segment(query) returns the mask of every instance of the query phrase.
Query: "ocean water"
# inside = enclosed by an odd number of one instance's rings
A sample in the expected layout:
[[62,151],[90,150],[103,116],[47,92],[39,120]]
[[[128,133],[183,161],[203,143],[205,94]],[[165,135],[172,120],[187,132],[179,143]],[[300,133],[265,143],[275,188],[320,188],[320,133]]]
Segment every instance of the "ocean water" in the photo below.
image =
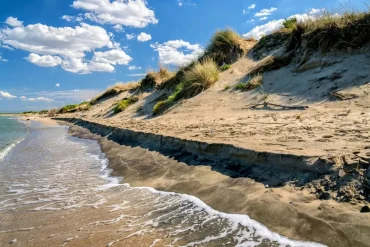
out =
[[0,160],[2,160],[11,149],[19,142],[23,140],[27,133],[27,126],[26,124],[16,120],[16,119],[9,117],[0,116]]
[[124,183],[124,178],[112,177],[108,168],[108,161],[96,141],[79,139],[68,135],[67,127],[59,126],[52,127],[34,123],[27,125],[14,119],[1,119],[2,127],[0,137],[3,149],[12,146],[0,162],[0,246],[12,243],[22,246],[143,246],[151,247],[170,246],[324,246],[316,243],[293,241],[271,231],[264,226],[244,215],[227,214],[214,210],[196,197],[174,193],[156,191],[151,188],[136,188]]

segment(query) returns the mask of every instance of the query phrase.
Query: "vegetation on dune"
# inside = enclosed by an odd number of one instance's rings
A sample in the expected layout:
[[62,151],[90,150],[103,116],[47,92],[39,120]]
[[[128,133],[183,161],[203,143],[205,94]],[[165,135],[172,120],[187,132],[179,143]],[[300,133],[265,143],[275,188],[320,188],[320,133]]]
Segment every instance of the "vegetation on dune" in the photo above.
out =
[[240,57],[245,55],[247,51],[247,41],[234,31],[230,29],[220,31],[216,32],[212,38],[210,43],[206,49],[205,54],[204,52],[203,58],[211,57],[216,63],[220,66],[225,63],[229,64],[234,62]]
[[[358,49],[370,43],[370,12],[346,12],[341,15],[336,14],[324,13],[320,16],[300,21],[295,18],[286,19],[283,23],[283,28],[274,33],[261,38],[259,42],[255,45],[253,55],[257,59],[264,59],[249,73],[252,75],[278,69],[291,63],[294,58],[298,64],[303,64],[314,53],[320,52],[323,53],[334,51],[353,49]],[[271,56],[272,53],[277,53],[273,56]]]
[[284,28],[291,29],[296,29],[297,27],[297,23],[298,21],[296,17],[292,17],[294,18],[285,19],[285,21],[283,23]]
[[247,81],[248,82],[243,82],[236,85],[235,88],[235,89],[245,91],[252,90],[259,87],[263,84],[263,80],[262,75],[258,74],[259,75],[254,76]]
[[190,68],[182,72],[181,78],[182,82],[178,84],[173,92],[166,100],[160,101],[154,106],[153,111],[154,116],[167,108],[175,102],[182,98],[189,98],[194,96],[198,94],[204,90],[208,88],[218,80],[220,71],[215,61],[211,58],[204,58],[202,62],[197,62]]
[[86,111],[90,109],[91,107],[92,106],[90,102],[83,102],[79,104],[71,104],[61,107],[57,112],[57,113],[62,114],[66,113],[70,113],[82,111]]
[[224,64],[224,65],[220,67],[221,72],[222,71],[225,71],[231,68],[231,65],[229,64]]
[[149,71],[145,77],[140,83],[140,91],[148,91],[153,90],[164,82],[168,81],[168,80],[176,75],[167,68],[161,65],[159,65],[159,71]]
[[96,97],[92,100],[90,102],[91,105],[93,105],[102,100],[108,98],[118,95],[123,92],[130,91],[134,91],[141,85],[137,82],[133,82],[129,83],[117,83],[113,86],[109,88],[104,92]]
[[114,113],[118,113],[123,111],[131,105],[134,104],[139,101],[139,98],[135,96],[132,96],[132,97],[121,100],[114,108],[113,111]]

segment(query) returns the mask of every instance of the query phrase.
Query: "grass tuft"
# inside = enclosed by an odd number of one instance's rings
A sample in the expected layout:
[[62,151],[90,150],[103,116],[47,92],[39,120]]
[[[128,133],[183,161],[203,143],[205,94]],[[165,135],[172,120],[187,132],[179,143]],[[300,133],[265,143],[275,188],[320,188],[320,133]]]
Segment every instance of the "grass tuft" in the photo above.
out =
[[240,83],[235,86],[235,89],[243,91],[247,91],[255,89],[261,87],[263,83],[263,80],[262,75],[258,74],[246,82]]
[[104,99],[116,96],[123,92],[128,91],[132,91],[136,90],[139,86],[139,83],[137,82],[131,82],[129,83],[117,83],[113,86],[109,87],[106,91],[96,97],[92,100],[90,102],[91,105],[93,105]]
[[297,18],[293,17],[294,18],[285,19],[285,21],[283,23],[284,28],[289,29],[296,29],[297,27]]
[[123,111],[127,109],[129,106],[134,104],[139,101],[139,98],[135,96],[121,100],[114,108],[113,111],[114,113],[118,113]]
[[230,64],[226,64],[220,67],[221,72],[222,71],[225,71],[231,68],[231,65]]
[[246,54],[247,50],[247,41],[234,31],[230,29],[220,31],[216,32],[212,38],[210,43],[206,49],[203,57],[205,58],[209,57],[213,58],[216,63],[221,66],[224,62],[229,64],[234,62],[240,57]]
[[218,81],[220,72],[216,63],[212,58],[206,58],[201,62],[196,62],[192,68],[184,73],[184,87],[182,91],[181,95],[185,97],[185,98],[192,97],[198,94],[208,88],[217,81]]

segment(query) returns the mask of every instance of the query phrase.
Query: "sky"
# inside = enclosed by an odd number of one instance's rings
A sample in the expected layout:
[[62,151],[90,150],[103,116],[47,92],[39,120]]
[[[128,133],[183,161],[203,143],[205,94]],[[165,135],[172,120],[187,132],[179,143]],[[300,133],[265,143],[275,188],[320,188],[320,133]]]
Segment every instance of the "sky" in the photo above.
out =
[[345,8],[357,9],[366,8],[365,0],[340,1],[334,0],[169,0],[0,0],[0,112],[36,111],[46,109],[57,108],[63,105],[82,102],[88,100],[111,85],[120,82],[138,81],[151,69],[157,69],[159,64],[173,69],[188,64],[202,53],[213,34],[218,30],[230,28],[247,38],[252,37],[257,39],[280,28],[284,18],[294,16],[300,19],[313,18],[324,10],[339,11]]

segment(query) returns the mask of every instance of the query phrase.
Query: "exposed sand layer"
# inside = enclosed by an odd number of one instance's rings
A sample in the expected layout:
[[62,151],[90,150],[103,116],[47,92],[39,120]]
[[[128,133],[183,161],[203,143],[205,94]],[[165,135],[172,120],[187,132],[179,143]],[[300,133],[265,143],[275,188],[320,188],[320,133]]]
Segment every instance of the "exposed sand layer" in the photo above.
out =
[[314,241],[326,244],[330,246],[369,246],[370,214],[363,214],[359,212],[360,207],[336,202],[332,200],[320,201],[315,195],[304,189],[298,189],[292,186],[286,186],[278,188],[267,188],[262,184],[248,178],[232,178],[211,170],[206,163],[202,166],[189,166],[185,163],[177,162],[157,153],[144,150],[139,147],[129,149],[105,138],[92,134],[88,130],[73,126],[71,130],[72,134],[80,137],[98,140],[107,156],[114,176],[124,176],[125,181],[134,186],[148,186],[159,190],[176,192],[194,195],[217,210],[229,213],[247,214],[252,218],[264,224],[274,231],[294,239]]

